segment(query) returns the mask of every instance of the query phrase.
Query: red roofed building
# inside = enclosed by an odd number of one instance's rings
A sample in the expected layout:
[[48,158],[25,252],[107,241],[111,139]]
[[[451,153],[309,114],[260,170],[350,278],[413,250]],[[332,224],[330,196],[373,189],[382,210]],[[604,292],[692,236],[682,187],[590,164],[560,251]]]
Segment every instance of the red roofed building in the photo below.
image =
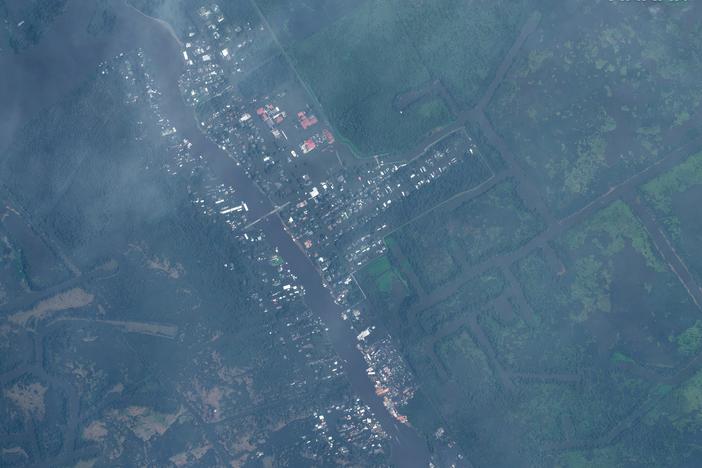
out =
[[300,111],[297,115],[300,122],[304,130],[318,123],[318,118],[317,120],[316,116],[312,115],[308,117],[304,111]]
[[309,127],[315,125],[318,121],[316,117],[316,116],[313,115],[307,119],[307,127]]
[[300,147],[300,148],[304,155],[308,153],[316,148],[316,145],[312,138],[308,138],[310,139],[305,140],[301,146]]
[[323,132],[324,137],[327,142],[327,143],[331,144],[334,143],[335,139],[331,132],[327,129],[324,129]]

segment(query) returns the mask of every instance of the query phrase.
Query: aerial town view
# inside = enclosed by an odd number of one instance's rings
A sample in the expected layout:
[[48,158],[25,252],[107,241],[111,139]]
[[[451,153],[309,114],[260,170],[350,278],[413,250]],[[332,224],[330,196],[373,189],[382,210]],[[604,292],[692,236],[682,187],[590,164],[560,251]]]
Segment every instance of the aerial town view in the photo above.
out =
[[577,468],[702,467],[702,217],[694,206],[702,202],[702,2],[685,0],[0,0],[0,467],[364,467]]

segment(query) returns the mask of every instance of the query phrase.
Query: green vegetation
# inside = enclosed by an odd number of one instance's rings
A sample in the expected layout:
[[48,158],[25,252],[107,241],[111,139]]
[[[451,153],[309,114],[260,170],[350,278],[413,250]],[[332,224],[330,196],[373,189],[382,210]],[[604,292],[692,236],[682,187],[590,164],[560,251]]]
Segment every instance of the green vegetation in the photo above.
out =
[[702,184],[702,152],[689,157],[686,161],[685,161],[669,171],[648,182],[642,186],[642,190],[647,200],[652,206],[657,211],[664,215],[671,215],[673,198],[677,193],[684,192],[697,185]]
[[[369,293],[374,310],[383,310],[383,317],[402,342],[404,353],[424,389],[416,404],[410,403],[415,423],[428,435],[437,429],[434,407],[462,448],[471,455],[471,462],[483,466],[547,466],[555,463],[564,466],[596,466],[605,459],[619,467],[617,448],[597,454],[574,451],[562,455],[552,448],[600,440],[641,405],[649,405],[672,392],[666,380],[700,351],[702,336],[698,312],[679,281],[660,258],[644,228],[625,203],[617,201],[561,234],[549,247],[531,252],[511,266],[524,298],[512,289],[503,273],[495,268],[465,282],[455,291],[441,294],[445,298],[420,309],[413,305],[412,294],[405,290],[401,299],[382,303]],[[515,187],[507,181],[467,205],[486,200],[484,210],[502,207]],[[392,255],[370,264],[367,270],[379,279],[398,260]],[[446,252],[445,244],[451,237],[444,233],[425,238],[423,245]],[[433,227],[448,225],[461,217],[445,215],[425,224]],[[406,259],[415,271],[417,253],[406,254]],[[490,218],[467,209],[466,219]],[[383,284],[367,282],[366,291],[379,290]],[[396,247],[402,245],[402,237],[390,236]]]
[[5,211],[0,207],[0,304],[7,300],[18,296],[29,289],[37,291],[67,279],[69,275],[65,265],[58,261],[54,252],[47,244],[30,226],[25,218],[12,208],[10,200],[5,199]]
[[[689,118],[702,107],[702,90],[696,77],[702,72],[702,57],[679,50],[696,50],[702,47],[701,25],[686,25],[686,18],[700,13],[697,5],[676,5],[658,12],[617,2],[597,6],[582,0],[577,7],[561,3],[544,17],[538,30],[531,36],[488,109],[489,118],[514,153],[523,161],[531,177],[538,182],[549,205],[560,215],[567,215],[639,170],[659,160],[667,153],[700,133],[699,121]],[[578,10],[577,19],[571,14]]]
[[[396,256],[403,258],[416,274],[424,291],[431,291],[442,285],[461,272],[460,260],[449,247],[449,240],[444,229],[439,225],[427,223],[424,217],[422,222],[416,221],[388,237],[399,247]],[[421,232],[415,232],[416,228],[420,228]]]
[[[453,120],[446,104],[442,99],[419,100],[401,112],[392,106],[396,96],[422,87],[432,80],[439,79],[457,102],[466,107],[474,104],[493,76],[500,61],[511,45],[526,17],[525,3],[492,2],[487,4],[453,1],[436,4],[417,2],[366,0],[352,10],[347,4],[337,11],[345,10],[343,16],[337,17],[331,1],[301,8],[295,2],[260,0],[260,4],[279,34],[291,40],[285,41],[298,69],[325,109],[335,127],[361,154],[397,153],[411,149],[427,134]],[[304,19],[312,9],[329,22],[321,28]]]
[[[408,412],[411,421],[429,436],[441,425],[456,440],[475,466],[586,467],[619,466],[697,466],[702,456],[697,440],[701,426],[702,378],[696,368],[702,346],[702,325],[698,308],[647,232],[646,208],[616,201],[565,228],[554,222],[538,247],[513,259],[509,272],[497,267],[504,258],[544,232],[545,225],[510,178],[466,202],[453,200],[413,221],[386,238],[390,252],[376,273],[363,285],[372,305],[400,342],[422,390]],[[507,147],[525,171],[556,217],[566,217],[702,133],[697,115],[702,105],[702,90],[696,77],[702,73],[702,59],[688,51],[701,47],[702,26],[686,18],[699,16],[699,5],[682,4],[634,9],[624,3],[562,2],[546,12],[540,26],[528,40],[485,112]],[[702,283],[702,219],[696,210],[702,195],[702,154],[698,154],[641,187],[639,192],[698,281]],[[426,36],[432,22],[431,6],[415,3],[396,9],[406,35],[416,46],[420,61],[463,105],[472,98],[456,94],[449,76],[440,76],[426,52],[442,35]],[[474,124],[467,129],[491,167],[499,172],[506,163]],[[393,266],[408,280],[394,296],[382,279]],[[480,87],[461,86],[469,95]],[[435,60],[441,62],[443,51],[434,50]],[[416,9],[417,24],[407,20]]]
[[702,323],[698,319],[695,324],[684,331],[679,335],[675,339],[678,349],[681,354],[689,356],[697,354],[697,353],[702,345]]
[[461,321],[467,315],[476,314],[491,300],[499,296],[505,288],[505,279],[502,273],[497,269],[492,269],[482,274],[469,280],[447,299],[419,313],[419,322],[427,334],[431,335],[436,333],[445,326],[456,320]]
[[494,305],[485,309],[478,317],[478,322],[493,346],[498,352],[498,358],[503,365],[514,369],[527,368],[534,363],[520,361],[523,357],[521,353],[527,341],[531,335],[538,332],[538,324],[531,324],[527,318],[522,315],[526,313],[511,301],[506,301],[506,304]]
[[[618,201],[598,212],[585,222],[571,229],[558,242],[558,250],[568,272],[563,279],[563,286],[572,319],[583,324],[587,328],[592,327],[593,337],[603,333],[600,328],[606,326],[615,328],[619,336],[617,349],[639,362],[649,360],[652,365],[678,365],[683,356],[671,344],[663,341],[660,335],[667,329],[669,333],[679,333],[693,325],[694,305],[677,278],[666,266],[655,251],[646,231],[625,203]],[[647,338],[641,337],[637,326],[643,326],[651,335]],[[629,320],[634,321],[637,325],[630,330]],[[649,348],[651,343],[657,343],[655,352]],[[664,320],[665,326],[660,325],[659,320]]]
[[420,167],[424,165],[426,160],[438,152],[444,153],[446,160],[455,157],[462,160],[455,164],[438,179],[418,190],[413,190],[406,196],[393,202],[391,206],[385,210],[383,216],[373,221],[374,225],[367,229],[372,230],[383,224],[402,226],[415,218],[418,224],[421,218],[416,218],[437,207],[458,195],[476,188],[491,177],[491,169],[477,151],[470,153],[470,143],[463,132],[455,132],[442,139],[430,147],[423,156],[403,168],[405,174],[412,173],[419,174]]
[[403,285],[407,285],[398,272],[393,268],[388,259],[387,256],[382,256],[369,263],[365,268],[365,274],[369,276],[375,283],[375,287],[379,292],[387,294],[393,290],[394,285],[398,282]]
[[252,98],[270,93],[289,81],[293,76],[292,72],[286,61],[282,55],[277,55],[250,73],[238,83],[238,89],[245,98]]
[[[491,406],[499,396],[500,385],[492,369],[490,361],[477,341],[469,324],[470,318],[476,316],[493,300],[503,292],[505,280],[499,270],[492,270],[464,283],[446,300],[425,310],[418,309],[412,295],[407,295],[392,302],[385,301],[381,295],[375,293],[372,283],[364,286],[374,310],[380,313],[380,317],[401,341],[409,363],[422,384],[421,389],[409,403],[406,410],[414,425],[431,437],[438,428],[442,427],[463,438],[467,434],[475,434],[468,426],[475,424],[475,416],[483,413],[484,407]],[[372,269],[378,273],[388,265],[384,261],[372,263]],[[448,422],[448,428],[442,420]]]
[[[354,272],[359,312],[347,322],[371,327],[380,318],[411,368],[418,392],[400,412],[432,442],[440,427],[476,467],[702,467],[702,370],[702,318],[691,294],[657,248],[658,224],[696,280],[702,285],[702,152],[635,189],[622,182],[662,171],[661,159],[702,135],[699,116],[702,109],[702,7],[692,2],[619,2],[580,0],[553,2],[450,0],[258,0],[221,3],[221,48],[247,42],[212,89],[217,96],[196,105],[198,120],[209,122],[223,108],[234,119],[257,98],[286,91],[291,115],[309,99],[289,84],[297,70],[337,131],[362,155],[392,153],[399,162],[460,116],[469,116],[465,133],[454,132],[399,170],[414,174],[433,150],[465,159],[421,189],[395,200],[381,215],[347,230],[322,257],[347,268],[340,253],[363,233],[374,235],[383,224],[399,227],[386,237],[387,252]],[[326,411],[354,400],[321,325],[300,299],[267,303],[285,261],[271,249],[253,253],[235,240],[229,226],[204,215],[190,200],[202,190],[200,175],[165,177],[160,168],[170,153],[141,94],[127,104],[127,57],[107,74],[97,76],[23,126],[0,159],[0,226],[0,308],[8,315],[36,304],[32,295],[69,279],[69,262],[82,271],[70,281],[91,293],[89,304],[60,311],[31,331],[9,320],[0,325],[0,396],[0,433],[20,446],[35,436],[37,452],[29,457],[3,446],[0,465],[74,463],[64,453],[95,454],[94,465],[140,466],[168,459],[172,464],[296,466],[385,465],[385,454],[359,459],[350,443],[348,457],[310,458],[312,440],[299,437],[319,428],[322,407],[333,431],[347,426]],[[20,52],[32,45],[63,10],[65,1],[0,2],[0,47]],[[498,136],[495,140],[477,111],[463,114],[479,101],[529,15],[541,13],[543,20],[518,53],[485,111]],[[181,36],[194,27],[201,0],[128,0],[146,13],[167,20]],[[338,169],[331,151],[328,165],[299,165],[309,180],[363,175],[371,160]],[[100,0],[89,17],[88,34],[109,34],[116,21],[107,0]],[[558,220],[548,226],[534,207],[539,195]],[[287,53],[281,54],[253,5],[258,4]],[[303,180],[280,165],[260,176]],[[605,206],[599,196],[615,188],[626,199]],[[295,184],[282,183],[277,196],[291,202]],[[320,240],[331,234],[321,224],[310,231]],[[21,407],[39,393],[42,406]],[[523,177],[536,188],[537,196],[518,183]],[[508,167],[503,155],[513,155],[519,167]],[[241,154],[260,143],[250,137]],[[189,447],[185,455],[168,451],[174,447]]]
[[[697,310],[676,278],[664,265],[652,248],[651,241],[628,207],[621,202],[616,202],[565,233],[556,243],[558,253],[565,266],[565,273],[557,274],[544,253],[538,251],[515,263],[514,270],[534,317],[527,320],[528,314],[519,306],[512,305],[513,311],[491,309],[481,317],[480,323],[497,351],[498,359],[511,368],[536,375],[546,369],[563,382],[554,389],[553,401],[547,406],[569,420],[566,426],[563,422],[543,433],[546,438],[572,437],[590,440],[612,427],[634,407],[648,400],[655,392],[655,379],[649,380],[627,370],[644,366],[665,376],[671,367],[681,368],[699,345]],[[611,466],[599,459],[595,460],[575,452],[561,458],[561,466],[577,466],[581,462],[593,462],[582,466]],[[567,375],[578,376],[584,368],[598,371],[573,383],[577,391],[573,395],[565,384]],[[533,407],[526,394],[521,404]],[[548,420],[546,416],[538,416],[530,411],[531,417]],[[539,451],[532,451],[535,460]]]
[[669,399],[656,411],[649,415],[649,419],[667,418],[677,430],[682,432],[692,430],[696,432],[702,428],[702,372],[698,372],[671,394]]
[[29,288],[29,279],[26,274],[22,257],[22,251],[18,249],[7,235],[4,229],[0,228],[0,304],[7,302],[13,295],[18,294]]
[[255,0],[282,43],[286,43],[302,40],[312,35],[358,7],[359,2],[351,2],[344,0]]
[[114,5],[110,4],[109,0],[97,0],[95,3],[95,7],[90,20],[86,29],[89,34],[93,36],[98,36],[110,33],[114,28],[117,22],[117,16],[114,9]]
[[513,43],[526,19],[529,8],[523,0],[509,2],[499,1],[486,3],[473,1],[451,0],[438,3],[430,2],[409,2],[401,0],[392,0],[391,2],[404,31],[432,76],[440,79],[455,99],[464,107],[474,105],[494,75],[499,63]]
[[435,354],[445,368],[451,380],[451,384],[461,391],[460,398],[462,407],[474,409],[478,408],[493,398],[498,386],[490,368],[487,357],[476,344],[468,329],[460,328],[451,334],[443,338],[435,344]]
[[[156,220],[170,209],[170,188],[162,182],[154,182],[151,172],[140,170],[165,154],[165,147],[159,146],[154,139],[141,141],[144,136],[158,134],[154,127],[147,128],[137,123],[143,119],[138,110],[125,104],[122,85],[116,76],[107,76],[85,85],[66,101],[49,109],[25,127],[9,151],[3,167],[3,181],[24,208],[34,213],[41,226],[49,229],[82,266],[91,266],[102,255],[96,244],[109,245],[118,240],[110,235],[124,236],[117,228],[128,229],[135,219]],[[83,117],[94,113],[100,108],[100,114],[91,119]],[[22,190],[31,184],[36,190]]]
[[622,353],[617,351],[618,352],[613,353],[612,357],[612,361],[615,363],[622,363],[635,364],[635,361],[629,357]]
[[559,372],[575,371],[586,356],[588,344],[577,339],[577,333],[570,322],[573,311],[577,309],[567,287],[559,276],[555,274],[542,250],[537,250],[518,261],[513,267],[514,273],[521,285],[527,303],[517,308],[513,306],[514,313],[504,313],[504,317],[487,315],[483,320],[486,332],[502,358],[514,368],[524,371],[536,371],[541,368]]
[[394,327],[406,319],[404,309],[409,303],[413,294],[406,280],[401,273],[401,268],[395,268],[388,256],[384,255],[372,261],[356,273],[356,278],[370,302],[374,304],[378,311],[382,311],[383,319]]
[[489,257],[515,250],[523,245],[543,230],[544,224],[537,214],[526,207],[517,192],[517,187],[514,181],[509,180],[498,184],[480,196],[456,206],[437,209],[405,226],[391,236],[398,244],[427,291],[431,291],[453,277],[465,267],[472,266]]
[[690,270],[698,282],[702,282],[702,256],[699,247],[702,236],[702,218],[699,216],[697,206],[702,194],[702,152],[690,157],[685,161],[667,172],[644,184],[641,188],[641,192],[646,203],[652,207],[655,216],[664,229],[666,234],[673,244],[677,252],[682,256]]
[[454,238],[459,245],[467,264],[472,265],[492,256],[517,249],[544,229],[545,225],[535,212],[529,209],[518,195],[516,182],[510,180],[497,185],[476,199],[464,203],[452,211],[445,224],[450,238]]
[[330,117],[334,126],[362,152],[367,154],[410,149],[423,134],[448,122],[449,114],[445,107],[437,104],[429,119],[410,111],[401,114],[391,108],[396,93],[409,90],[429,80],[430,76],[395,17],[394,7],[388,2],[369,0],[357,8],[354,12],[343,17],[316,34],[294,46],[292,52],[297,65]]
[[595,215],[584,225],[568,232],[563,241],[568,251],[587,250],[586,246],[592,245],[596,246],[597,253],[590,253],[574,259],[573,263],[575,278],[570,287],[571,296],[582,306],[578,312],[572,311],[570,316],[579,321],[584,321],[594,312],[610,312],[612,308],[610,293],[612,289],[612,281],[615,274],[611,258],[621,252],[628,245],[645,260],[646,266],[653,271],[660,273],[666,271],[665,263],[655,254],[649,237],[628,206],[622,202],[616,202]]
[[17,53],[36,44],[40,39],[45,29],[52,24],[55,20],[65,9],[68,0],[38,0],[23,2],[7,2],[7,0],[0,0],[0,22],[2,26],[0,30],[0,50],[7,46],[16,53]]
[[660,385],[649,400],[654,404],[634,430],[624,433],[610,446],[588,450],[576,450],[568,451],[561,455],[556,465],[560,468],[593,468],[605,466],[695,466],[702,456],[702,451],[696,439],[702,426],[702,372],[698,371],[674,388],[670,385]]
[[594,216],[580,229],[570,231],[565,240],[569,249],[578,249],[583,247],[588,239],[599,233],[607,234],[609,240],[608,245],[598,244],[607,256],[611,256],[621,251],[627,242],[645,259],[648,266],[656,271],[663,271],[665,266],[655,253],[650,240],[643,227],[625,203],[619,201],[600,211]]

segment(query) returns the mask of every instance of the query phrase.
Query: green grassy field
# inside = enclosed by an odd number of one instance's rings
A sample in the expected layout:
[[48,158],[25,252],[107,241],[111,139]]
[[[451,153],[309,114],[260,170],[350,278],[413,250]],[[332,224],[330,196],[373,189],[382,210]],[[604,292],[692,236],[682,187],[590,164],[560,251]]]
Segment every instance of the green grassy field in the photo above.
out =
[[487,2],[454,0],[435,2],[392,0],[392,4],[405,32],[432,76],[440,79],[460,106],[467,108],[475,104],[491,80],[501,60],[510,48],[527,16],[529,9],[526,1],[497,1]]
[[674,148],[701,134],[699,121],[692,118],[702,105],[702,88],[696,78],[702,71],[702,57],[682,50],[697,50],[702,44],[699,23],[691,21],[700,14],[699,5],[673,5],[658,12],[621,3],[580,2],[575,16],[565,4],[544,15],[540,28],[531,36],[488,108],[488,116],[495,127],[532,177],[543,189],[543,195],[552,209],[560,215],[568,214],[641,169],[659,160]]
[[[697,309],[680,282],[659,255],[645,229],[626,204],[618,200],[561,234],[552,244],[564,269],[557,268],[546,252],[536,249],[511,266],[526,301],[522,303],[499,268],[467,280],[445,299],[422,310],[412,311],[412,290],[405,282],[393,301],[378,299],[391,297],[384,279],[399,260],[390,255],[377,260],[364,269],[361,282],[373,305],[401,339],[407,359],[424,389],[415,407],[410,404],[408,414],[425,425],[419,428],[431,434],[439,423],[433,413],[437,410],[460,445],[479,466],[557,466],[618,466],[627,455],[612,450],[613,465],[596,465],[606,455],[555,449],[575,441],[593,441],[603,437],[640,405],[652,405],[666,388],[665,384],[697,354],[702,344],[702,326]],[[516,390],[505,387],[500,373],[508,373]],[[684,417],[678,413],[663,412],[663,417],[676,421]],[[689,435],[696,427],[687,422],[680,430]],[[639,436],[655,429],[647,426],[636,432]],[[495,353],[496,363],[487,356],[490,347]],[[480,339],[483,332],[489,348]],[[441,225],[443,220],[426,224]]]
[[[488,5],[475,1],[465,2],[453,1],[440,3],[367,0],[352,9],[345,7],[343,17],[332,13],[326,4],[296,8],[289,2],[261,1],[262,9],[272,20],[273,28],[283,37],[299,71],[328,114],[334,125],[360,154],[400,153],[413,148],[428,134],[453,120],[447,102],[436,96],[416,102],[401,112],[392,105],[397,95],[419,88],[433,79],[440,79],[460,108],[473,105],[487,86],[502,58],[511,45],[526,17],[525,2],[492,2]],[[312,12],[321,13],[319,24],[311,25],[303,16]]]
[[[587,467],[616,466],[680,466],[701,456],[693,442],[699,430],[700,373],[679,374],[702,349],[702,325],[697,308],[630,207],[621,201],[614,202],[515,260],[509,267],[489,265],[495,256],[516,251],[547,228],[516,181],[509,178],[469,201],[452,203],[425,214],[387,237],[388,253],[365,266],[356,276],[372,307],[397,339],[422,388],[406,410],[412,423],[431,438],[438,427],[445,427],[476,466]],[[543,8],[540,25],[525,43],[485,112],[492,125],[556,217],[566,216],[701,134],[696,114],[702,106],[702,88],[696,78],[702,71],[702,58],[688,51],[702,48],[698,5],[643,6],[574,0]],[[458,110],[468,109],[478,101],[532,10],[519,3],[365,1],[352,6],[335,1],[260,0],[260,5],[295,62],[295,66],[342,136],[362,155],[405,152],[454,118],[443,95],[431,92],[398,111],[397,98],[439,80]],[[639,192],[698,281],[702,280],[702,222],[695,212],[696,201],[702,198],[702,155],[694,155],[681,165],[642,186]],[[508,168],[505,159],[473,122],[468,129],[494,172]],[[642,406],[648,409],[634,426],[618,433],[616,426]],[[416,306],[434,293],[442,297],[422,307]],[[472,276],[465,273],[485,262],[487,268]]]
[[663,227],[667,235],[680,255],[682,255],[688,266],[698,282],[702,281],[702,257],[699,246],[702,239],[702,218],[698,215],[697,205],[702,193],[702,152],[689,157],[686,161],[642,186],[641,191],[644,200],[653,209],[655,217]]
[[528,209],[519,195],[515,181],[509,180],[498,184],[483,194],[471,200],[464,202],[453,208],[435,210],[409,224],[391,236],[399,245],[427,291],[433,290],[452,278],[463,269],[495,255],[515,250],[531,239],[544,229],[544,224],[537,214]]

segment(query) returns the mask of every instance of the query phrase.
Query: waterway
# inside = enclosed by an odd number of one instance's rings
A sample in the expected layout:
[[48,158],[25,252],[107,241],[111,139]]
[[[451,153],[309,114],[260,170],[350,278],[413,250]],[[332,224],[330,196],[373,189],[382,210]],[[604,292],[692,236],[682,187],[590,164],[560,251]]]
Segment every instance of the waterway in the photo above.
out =
[[[233,159],[205,136],[196,123],[192,109],[184,103],[177,84],[183,65],[179,44],[168,27],[161,22],[145,16],[117,0],[113,2],[119,15],[116,27],[106,35],[90,38],[84,32],[92,2],[88,0],[71,0],[66,11],[45,33],[39,44],[18,55],[3,51],[0,55],[1,84],[0,97],[3,107],[0,111],[0,151],[6,148],[12,134],[32,115],[63,98],[95,72],[98,64],[123,50],[141,47],[152,64],[153,76],[163,96],[161,111],[173,124],[182,135],[193,143],[192,152],[203,154],[222,182],[234,187],[238,195],[249,207],[251,220],[270,212],[274,207]],[[344,362],[344,369],[353,390],[373,411],[390,438],[391,464],[400,467],[427,466],[430,458],[426,442],[414,429],[398,423],[385,408],[366,372],[366,364],[356,347],[355,335],[341,318],[342,309],[334,303],[314,266],[288,234],[277,216],[269,216],[256,225],[265,232],[270,243],[276,247],[306,290],[306,301],[311,310],[323,320],[334,348]]]

